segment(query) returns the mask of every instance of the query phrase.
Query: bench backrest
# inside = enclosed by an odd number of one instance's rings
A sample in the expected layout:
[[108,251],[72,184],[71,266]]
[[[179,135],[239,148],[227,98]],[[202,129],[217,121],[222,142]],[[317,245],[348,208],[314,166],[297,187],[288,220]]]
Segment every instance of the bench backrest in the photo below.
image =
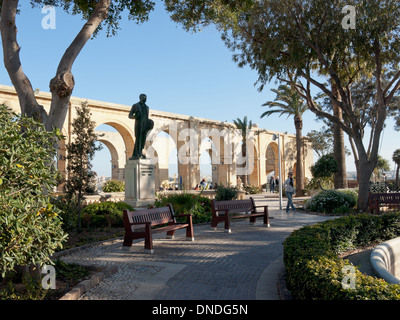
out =
[[373,201],[376,200],[383,203],[389,203],[393,202],[397,203],[400,202],[400,193],[370,193],[369,196],[369,201]]
[[[149,209],[143,209],[135,211],[131,211],[125,210],[123,211],[125,228],[134,231],[134,229],[143,228],[145,223],[151,222],[152,226],[165,224],[171,222],[176,223],[175,219],[173,215],[173,211],[172,207],[169,203],[166,207],[155,208]],[[137,223],[139,224],[131,225],[133,223]]]
[[[216,214],[218,209],[219,210],[229,210],[229,211],[234,213],[241,212],[249,212],[254,210],[254,201],[251,197],[250,199],[240,200],[231,200],[217,201],[213,199],[211,203],[213,214]],[[223,212],[219,211],[219,213],[223,214]]]

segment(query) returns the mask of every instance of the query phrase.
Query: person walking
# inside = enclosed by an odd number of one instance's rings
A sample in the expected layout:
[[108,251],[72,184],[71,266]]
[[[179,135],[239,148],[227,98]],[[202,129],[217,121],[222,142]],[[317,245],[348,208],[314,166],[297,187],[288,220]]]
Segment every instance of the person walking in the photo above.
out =
[[293,200],[292,198],[295,191],[293,180],[293,173],[291,172],[289,172],[288,177],[284,183],[285,190],[288,200],[286,208],[286,211],[288,214],[289,210],[290,205],[294,213],[296,210],[293,204]]
[[270,192],[274,193],[275,189],[275,180],[273,176],[272,175],[269,182],[270,186]]

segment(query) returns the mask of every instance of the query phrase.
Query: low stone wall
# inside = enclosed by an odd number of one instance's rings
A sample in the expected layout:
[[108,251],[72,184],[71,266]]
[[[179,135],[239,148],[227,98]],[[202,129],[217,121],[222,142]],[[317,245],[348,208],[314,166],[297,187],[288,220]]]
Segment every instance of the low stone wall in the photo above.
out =
[[[104,201],[110,201],[117,202],[125,200],[125,192],[113,192],[105,193],[101,192],[101,193],[94,195],[85,195],[84,197],[83,204],[86,205],[93,203],[96,203]],[[189,193],[198,195],[202,194],[201,195],[210,199],[214,199],[216,194],[216,190],[202,190],[204,191],[196,190],[167,190],[165,191],[158,191],[157,194],[167,195],[170,194]],[[245,199],[245,191],[238,191],[238,195],[237,199],[241,200]]]
[[[210,199],[214,199],[216,195],[216,191],[214,190],[170,190],[166,190],[164,191],[158,191],[157,194],[165,195],[172,194],[188,193],[193,194],[200,195],[206,197]],[[238,191],[238,195],[236,199],[241,200],[245,199],[245,194],[247,194],[243,191]]]
[[115,202],[124,201],[125,197],[125,193],[123,192],[112,192],[108,193],[101,193],[94,195],[85,195],[84,197],[83,204],[86,205],[93,203],[96,203],[104,201],[111,201]]
[[383,278],[386,282],[394,284],[400,284],[400,237],[388,241],[381,244],[376,247],[372,252],[370,258],[371,263],[374,269],[381,278]]

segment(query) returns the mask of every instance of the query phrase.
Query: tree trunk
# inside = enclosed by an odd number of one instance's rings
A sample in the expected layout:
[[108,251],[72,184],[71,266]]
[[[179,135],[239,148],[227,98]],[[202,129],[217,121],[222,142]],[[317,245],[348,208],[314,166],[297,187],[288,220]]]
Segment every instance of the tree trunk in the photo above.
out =
[[[343,130],[335,123],[333,123],[333,127],[334,147],[333,149],[334,153],[334,157],[337,162],[338,166],[338,170],[334,177],[334,185],[335,189],[347,188],[346,163],[345,150]],[[332,101],[333,105],[333,113],[335,117],[342,121],[343,117],[342,115],[342,111],[334,101]],[[340,95],[339,91],[334,83],[332,83],[332,92],[335,94],[339,101],[341,101]]]
[[358,180],[359,182],[358,202],[357,209],[358,212],[366,212],[368,208],[368,198],[370,183],[370,178],[374,168],[375,167],[363,159],[363,162],[360,158],[358,170],[359,174]]
[[304,194],[304,188],[303,163],[303,151],[302,126],[303,128],[302,118],[299,114],[294,117],[294,121],[296,130],[296,150],[297,148],[296,157],[296,195],[299,196],[303,196]]

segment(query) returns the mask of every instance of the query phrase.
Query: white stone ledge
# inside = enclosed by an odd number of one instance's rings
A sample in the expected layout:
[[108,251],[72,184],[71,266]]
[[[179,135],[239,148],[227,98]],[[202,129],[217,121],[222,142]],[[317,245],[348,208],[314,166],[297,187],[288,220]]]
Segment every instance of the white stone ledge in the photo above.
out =
[[377,246],[372,252],[370,256],[370,261],[376,273],[387,282],[393,284],[400,284],[400,237],[392,239]]

